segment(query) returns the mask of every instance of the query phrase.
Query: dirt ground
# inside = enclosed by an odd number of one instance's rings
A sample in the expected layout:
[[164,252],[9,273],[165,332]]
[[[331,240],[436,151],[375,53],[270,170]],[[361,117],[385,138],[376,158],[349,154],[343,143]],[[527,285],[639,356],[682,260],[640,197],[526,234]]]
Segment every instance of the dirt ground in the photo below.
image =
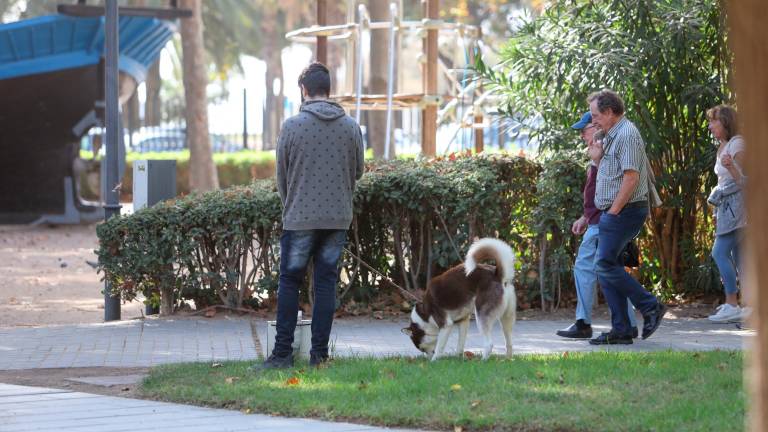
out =
[[[96,225],[60,226],[56,227],[42,226],[37,227],[0,225],[0,327],[33,326],[59,324],[94,323],[102,322],[104,317],[103,281],[89,263],[95,263],[97,258],[93,251],[97,248]],[[143,305],[140,301],[122,305],[122,319],[142,317]]]
[[[103,322],[103,283],[93,267],[97,260],[94,250],[97,246],[96,225],[54,226],[22,226],[0,225],[0,327],[10,327]],[[518,318],[524,320],[549,319],[568,319],[573,317],[573,308],[561,308],[557,311],[543,313],[536,308],[518,312]],[[693,304],[670,308],[671,316],[699,318],[706,317],[712,310],[713,304]],[[139,300],[122,305],[122,319],[142,318],[144,306]],[[596,306],[595,319],[608,319],[608,311],[605,304]],[[273,315],[262,310],[259,315]],[[349,316],[344,311],[340,311],[341,315]]]

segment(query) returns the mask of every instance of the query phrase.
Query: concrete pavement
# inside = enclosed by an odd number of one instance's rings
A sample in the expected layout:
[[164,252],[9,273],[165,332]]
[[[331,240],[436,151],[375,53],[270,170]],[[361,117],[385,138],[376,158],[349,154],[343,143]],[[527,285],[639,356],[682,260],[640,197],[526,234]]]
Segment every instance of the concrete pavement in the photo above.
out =
[[[89,367],[146,367],[175,362],[205,362],[258,359],[266,344],[266,321],[245,319],[147,319],[101,324],[24,328],[0,328],[0,370]],[[114,432],[131,430],[198,431],[235,431],[256,430],[285,431],[380,431],[386,429],[350,424],[243,414],[238,412],[97,395],[61,390],[0,384],[0,432],[33,431],[84,431]],[[518,321],[514,334],[514,353],[547,353],[607,350],[616,351],[696,350],[739,350],[749,343],[753,331],[738,330],[733,324],[712,324],[702,319],[676,319],[668,318],[650,339],[623,346],[595,347],[585,341],[567,340],[555,336],[555,330],[568,326],[571,321]],[[406,326],[406,320],[395,321],[362,319],[348,319],[335,321],[331,339],[332,356],[364,356],[421,355],[399,329]],[[473,322],[468,336],[466,349],[480,352],[482,341]],[[499,328],[494,332],[495,353],[503,353],[503,337]],[[136,381],[137,377],[103,377],[105,383],[123,379]],[[597,322],[592,325],[598,331],[608,331],[608,322]],[[455,349],[455,331],[447,345],[450,353]]]

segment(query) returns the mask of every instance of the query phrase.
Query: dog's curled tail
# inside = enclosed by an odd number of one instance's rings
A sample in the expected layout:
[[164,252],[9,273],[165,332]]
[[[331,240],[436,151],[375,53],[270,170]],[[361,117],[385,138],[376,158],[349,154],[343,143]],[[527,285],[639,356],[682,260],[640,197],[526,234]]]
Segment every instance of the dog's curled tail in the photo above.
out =
[[478,240],[473,243],[468,252],[465,261],[465,272],[468,275],[474,271],[480,261],[491,259],[496,263],[497,272],[503,284],[512,284],[514,276],[514,266],[515,256],[513,251],[509,245],[503,241],[493,238],[484,238]]

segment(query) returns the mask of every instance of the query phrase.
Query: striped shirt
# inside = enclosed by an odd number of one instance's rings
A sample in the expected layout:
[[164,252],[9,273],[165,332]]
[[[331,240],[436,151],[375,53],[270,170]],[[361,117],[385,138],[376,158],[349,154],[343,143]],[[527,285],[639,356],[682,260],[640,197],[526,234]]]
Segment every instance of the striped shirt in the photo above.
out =
[[595,197],[595,206],[604,211],[610,208],[620,189],[625,171],[630,170],[639,172],[639,181],[636,189],[627,203],[648,200],[648,174],[645,162],[645,144],[639,132],[633,123],[623,116],[607,133],[603,141],[604,154],[599,164]]

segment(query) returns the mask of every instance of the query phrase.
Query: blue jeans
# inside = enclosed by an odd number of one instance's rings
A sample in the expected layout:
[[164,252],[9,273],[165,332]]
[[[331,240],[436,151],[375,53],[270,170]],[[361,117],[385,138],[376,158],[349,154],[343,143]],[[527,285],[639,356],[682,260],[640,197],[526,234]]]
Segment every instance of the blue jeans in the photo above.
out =
[[719,270],[726,294],[735,294],[738,290],[737,283],[737,277],[740,273],[740,267],[739,252],[743,229],[739,229],[726,234],[716,236],[711,254]]
[[624,335],[631,334],[630,322],[627,312],[627,299],[640,310],[643,316],[653,313],[659,301],[651,294],[630,275],[626,272],[619,256],[630,240],[636,237],[639,233],[649,212],[648,207],[637,207],[629,208],[625,207],[617,216],[602,212],[599,222],[599,236],[596,260],[596,270],[600,284],[611,312],[612,331],[617,334]]
[[[589,225],[583,236],[573,268],[574,279],[576,287],[577,298],[576,317],[577,320],[581,319],[587,324],[591,324],[591,315],[597,284],[597,278],[595,260],[597,250],[599,231],[598,224]],[[636,326],[636,319],[632,305],[628,301],[627,306],[628,314],[631,326]]]
[[346,239],[346,230],[298,230],[294,231],[284,230],[281,236],[280,267],[275,345],[272,354],[282,357],[292,354],[292,345],[297,321],[299,290],[305,277],[309,259],[314,257],[314,269],[313,280],[314,302],[311,327],[312,337],[310,354],[328,356],[328,345],[336,304],[336,286],[338,278],[338,264]]

